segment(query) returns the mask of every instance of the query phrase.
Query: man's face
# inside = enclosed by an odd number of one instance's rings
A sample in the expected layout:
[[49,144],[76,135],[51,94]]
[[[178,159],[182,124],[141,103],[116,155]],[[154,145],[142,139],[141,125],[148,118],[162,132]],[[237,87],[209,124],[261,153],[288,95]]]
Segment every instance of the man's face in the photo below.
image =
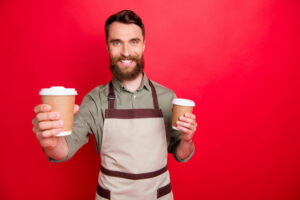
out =
[[110,57],[110,68],[113,74],[117,79],[121,80],[131,80],[137,77],[143,70],[144,65],[143,60],[143,53],[145,46],[144,39],[142,33],[142,31],[140,27],[134,24],[126,24],[118,22],[113,22],[109,27],[109,31],[107,41],[107,47]]

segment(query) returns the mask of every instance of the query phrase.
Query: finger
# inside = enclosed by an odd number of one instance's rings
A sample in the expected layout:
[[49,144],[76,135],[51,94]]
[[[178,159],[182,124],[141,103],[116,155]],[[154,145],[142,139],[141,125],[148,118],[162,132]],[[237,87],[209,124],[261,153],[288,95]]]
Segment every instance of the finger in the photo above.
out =
[[35,127],[37,124],[37,122],[36,117],[32,120],[32,123]]
[[193,135],[193,131],[189,129],[182,126],[177,126],[177,127],[183,134],[188,135]]
[[40,130],[35,127],[33,127],[33,131],[38,139],[39,140],[40,140],[42,132],[40,131],[38,131]]
[[191,118],[183,117],[185,116],[180,116],[179,119],[181,121],[193,124],[195,124],[195,120]]
[[184,116],[188,118],[190,118],[195,120],[196,119],[196,115],[195,115],[192,113],[185,113],[185,115]]
[[52,137],[58,134],[62,131],[62,128],[57,128],[59,129],[55,129],[47,130],[42,132],[41,136],[44,138]]
[[35,129],[39,129],[39,120],[38,122],[37,117],[35,117],[32,121],[33,126],[37,128]]
[[79,105],[75,104],[74,107],[74,114],[76,114],[79,110],[80,106],[79,108]]
[[40,104],[35,107],[34,108],[34,112],[37,113],[43,112],[47,112],[51,110],[51,106],[47,104]]
[[194,128],[195,133],[198,125],[195,121]]
[[194,124],[181,121],[177,121],[176,123],[179,127],[180,126],[184,127],[188,129],[193,129],[194,128]]
[[32,130],[36,135],[38,131],[36,127],[34,126],[32,129]]
[[60,118],[60,114],[57,112],[45,112],[43,113],[39,113],[36,115],[36,119],[38,122],[45,121],[54,120],[58,120]]
[[38,128],[39,130],[43,130],[52,129],[59,128],[63,127],[63,121],[61,120],[57,120],[59,121],[43,121],[38,123]]

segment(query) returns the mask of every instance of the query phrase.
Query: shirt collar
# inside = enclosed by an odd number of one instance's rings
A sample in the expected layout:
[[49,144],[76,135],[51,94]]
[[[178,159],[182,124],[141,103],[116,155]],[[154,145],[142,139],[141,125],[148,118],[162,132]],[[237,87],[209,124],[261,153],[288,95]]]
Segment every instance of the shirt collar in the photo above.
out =
[[[146,90],[150,91],[151,89],[150,85],[149,84],[149,80],[144,72],[143,73],[143,78],[141,84],[137,90],[138,91],[139,91],[145,88]],[[120,81],[114,77],[112,79],[112,83],[114,87],[118,92],[123,91],[128,91]]]

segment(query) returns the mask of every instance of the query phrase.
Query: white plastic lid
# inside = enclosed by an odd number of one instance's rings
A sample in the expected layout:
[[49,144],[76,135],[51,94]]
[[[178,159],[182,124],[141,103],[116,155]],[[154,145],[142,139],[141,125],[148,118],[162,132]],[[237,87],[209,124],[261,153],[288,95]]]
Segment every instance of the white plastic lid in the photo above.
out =
[[41,89],[41,92],[40,90],[39,95],[51,95],[55,96],[66,95],[77,95],[77,91],[73,88],[65,88],[62,86],[53,86],[55,87]]
[[173,99],[172,104],[183,106],[193,106],[193,107],[195,106],[195,102],[191,100],[178,98],[174,98],[176,99]]

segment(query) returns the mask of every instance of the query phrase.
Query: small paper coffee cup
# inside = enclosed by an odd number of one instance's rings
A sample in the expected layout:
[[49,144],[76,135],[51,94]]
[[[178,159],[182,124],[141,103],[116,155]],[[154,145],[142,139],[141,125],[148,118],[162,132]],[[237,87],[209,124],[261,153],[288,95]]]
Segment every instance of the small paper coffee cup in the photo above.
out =
[[182,116],[186,113],[192,113],[193,109],[195,105],[195,102],[191,100],[188,99],[176,98],[172,101],[173,106],[172,113],[173,111],[172,118],[172,128],[178,131],[176,122],[178,121],[180,116]]
[[64,136],[69,135],[72,133],[72,129],[74,113],[75,96],[77,95],[77,91],[73,88],[65,88],[62,86],[54,86],[56,87],[46,88],[42,89],[39,93],[41,96],[42,103],[51,105],[53,113],[54,112],[58,112],[60,115],[60,119],[64,122],[64,126],[63,127],[62,132],[55,136]]

